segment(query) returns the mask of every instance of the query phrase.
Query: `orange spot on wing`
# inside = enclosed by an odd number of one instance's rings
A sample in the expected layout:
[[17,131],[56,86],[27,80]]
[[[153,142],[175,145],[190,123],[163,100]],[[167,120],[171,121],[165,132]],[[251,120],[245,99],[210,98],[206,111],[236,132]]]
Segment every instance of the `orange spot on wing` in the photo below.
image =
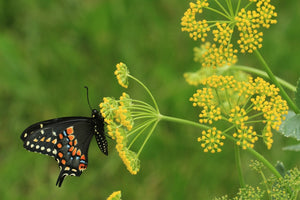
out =
[[57,146],[59,149],[62,148],[62,144],[60,143],[58,143]]
[[64,166],[66,164],[66,160],[64,159],[62,159],[61,162]]
[[50,136],[49,138],[46,139],[46,142],[50,142],[51,140]]
[[83,155],[79,158],[82,160],[86,160],[85,155]]
[[78,155],[76,156],[81,156],[81,150],[79,148],[76,154]]
[[69,144],[71,146],[73,146],[73,141],[70,141]]
[[71,146],[69,149],[70,152],[74,150],[74,146]]
[[45,140],[45,137],[44,137],[39,140],[42,142]]
[[73,135],[68,135],[69,140],[72,140],[70,141],[74,140],[75,136]]
[[78,142],[76,138],[74,141],[74,146],[78,144]]
[[63,157],[63,153],[59,152],[58,155],[61,159]]
[[72,156],[75,156],[77,151],[77,148],[75,148],[72,152]]
[[69,127],[70,128],[67,128],[66,132],[68,133],[66,134],[71,134],[75,131],[73,131],[73,127]]
[[63,134],[61,132],[59,135],[59,139],[63,139]]
[[55,139],[51,142],[54,144],[56,144],[57,140],[58,139]]

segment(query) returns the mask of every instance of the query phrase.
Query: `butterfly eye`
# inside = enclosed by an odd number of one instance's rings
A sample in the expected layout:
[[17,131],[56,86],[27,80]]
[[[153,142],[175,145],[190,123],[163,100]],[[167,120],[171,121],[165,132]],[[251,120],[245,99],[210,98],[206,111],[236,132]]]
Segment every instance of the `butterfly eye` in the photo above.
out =
[[96,116],[100,113],[95,109],[92,110],[92,115],[95,116]]

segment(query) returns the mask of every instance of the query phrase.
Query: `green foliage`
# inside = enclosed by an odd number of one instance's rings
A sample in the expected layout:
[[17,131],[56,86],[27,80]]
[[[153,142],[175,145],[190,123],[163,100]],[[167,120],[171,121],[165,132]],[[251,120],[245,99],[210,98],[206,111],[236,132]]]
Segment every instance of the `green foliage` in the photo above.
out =
[[283,148],[283,150],[296,151],[300,151],[300,144],[295,144],[297,145],[290,145]]
[[285,137],[291,137],[297,139],[299,142],[300,138],[300,114],[296,114],[298,115],[295,115],[286,119],[281,126],[280,130]]
[[285,176],[286,172],[286,171],[285,167],[283,163],[279,161],[278,160],[275,167],[278,172],[279,172],[282,177]]

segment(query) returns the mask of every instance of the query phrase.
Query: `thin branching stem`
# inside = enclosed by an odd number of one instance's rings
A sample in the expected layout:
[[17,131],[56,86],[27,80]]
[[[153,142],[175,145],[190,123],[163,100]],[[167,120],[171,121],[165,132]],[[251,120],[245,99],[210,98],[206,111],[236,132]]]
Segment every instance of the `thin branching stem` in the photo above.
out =
[[296,105],[288,95],[283,88],[279,82],[276,78],[266,62],[263,57],[258,50],[256,50],[254,51],[256,55],[266,71],[269,77],[273,83],[277,87],[278,87],[280,91],[279,91],[282,96],[287,102],[289,106],[296,114],[300,113],[300,111],[298,107]]

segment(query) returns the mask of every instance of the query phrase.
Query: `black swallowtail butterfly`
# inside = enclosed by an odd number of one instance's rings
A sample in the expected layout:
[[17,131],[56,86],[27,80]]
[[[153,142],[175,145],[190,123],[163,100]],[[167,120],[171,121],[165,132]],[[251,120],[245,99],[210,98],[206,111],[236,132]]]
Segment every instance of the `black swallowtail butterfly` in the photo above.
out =
[[92,111],[92,117],[65,117],[43,121],[34,124],[25,129],[21,135],[21,139],[23,140],[24,144],[23,143],[24,148],[30,151],[45,154],[54,157],[60,168],[60,172],[56,184],[60,187],[65,177],[69,175],[74,176],[80,176],[87,167],[88,163],[88,151],[90,142],[94,134],[101,152],[108,156],[108,147],[104,131],[104,120],[99,112],[95,108]]

